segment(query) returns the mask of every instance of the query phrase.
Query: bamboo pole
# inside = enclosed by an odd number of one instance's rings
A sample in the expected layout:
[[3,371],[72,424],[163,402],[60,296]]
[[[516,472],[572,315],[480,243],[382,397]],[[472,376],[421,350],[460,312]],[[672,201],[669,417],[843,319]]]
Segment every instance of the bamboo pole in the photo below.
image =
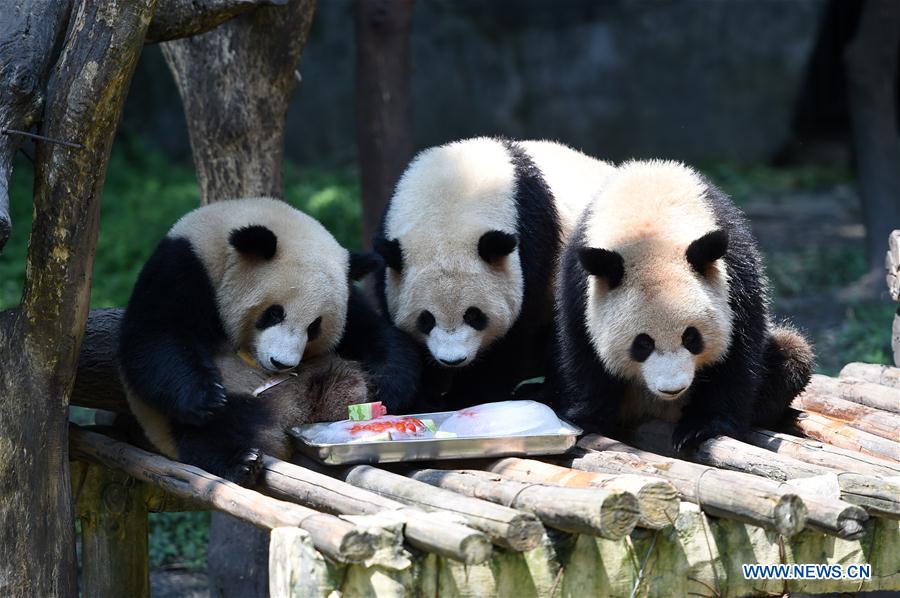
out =
[[531,459],[505,458],[480,465],[480,468],[518,482],[548,484],[572,488],[593,488],[629,492],[638,499],[640,514],[637,525],[651,529],[660,529],[672,524],[678,513],[679,503],[677,492],[672,484],[659,476],[615,474],[582,471]]
[[309,532],[315,546],[323,553],[340,562],[361,562],[373,555],[375,538],[370,534],[345,521],[331,515],[323,514],[308,508],[267,497],[227,481],[195,467],[177,462],[70,424],[70,451],[76,457],[97,462],[108,467],[121,470],[140,480],[156,485],[175,495],[199,501],[254,525],[268,530],[284,526],[297,526]]
[[[841,383],[855,387],[863,385],[886,391],[881,398],[886,405],[893,402],[893,407],[900,412],[900,389],[891,389],[867,383],[855,383],[851,380],[840,381],[824,377],[814,376],[813,382],[799,395],[792,401],[792,407],[801,411],[820,414],[832,419],[839,420],[854,428],[892,440],[900,438],[900,413],[894,413],[854,401],[841,398],[845,393],[836,392],[834,387]],[[879,403],[879,395],[874,392],[861,392],[856,394],[857,398],[864,397],[870,402]]]
[[791,423],[793,429],[801,435],[843,448],[851,450],[856,450],[867,454],[900,462],[900,443],[845,425],[844,423],[816,413],[793,411],[794,417]]
[[639,514],[639,506],[636,498],[628,492],[595,488],[587,489],[564,488],[505,480],[499,475],[476,470],[450,471],[431,469],[409,471],[405,474],[416,480],[470,497],[477,498],[532,513],[546,525],[572,533],[586,534],[617,540],[630,533],[637,522]]
[[[844,366],[839,375],[841,380],[859,381],[895,389],[900,389],[900,368],[887,365],[853,362]],[[900,412],[900,401],[895,396],[894,401],[888,401],[888,405],[883,407],[877,404],[871,404],[860,401],[854,401],[874,407],[895,412]],[[842,394],[842,398],[849,400],[853,399]]]
[[468,497],[393,473],[365,465],[356,465],[344,470],[337,475],[349,484],[366,489],[389,498],[430,511],[449,511],[463,516],[469,525],[485,533],[493,543],[517,551],[527,551],[536,547],[544,533],[543,527],[534,515],[484,501]]
[[276,497],[299,503],[317,510],[334,514],[374,515],[390,511],[396,512],[404,523],[404,534],[410,544],[426,552],[442,555],[467,564],[478,564],[490,558],[492,545],[484,534],[457,522],[460,518],[449,513],[429,513],[409,507],[404,504],[303,467],[265,456],[260,484]]
[[751,429],[744,437],[745,441],[755,446],[808,463],[843,471],[849,471],[868,476],[900,476],[900,464],[884,459],[864,454],[856,450],[849,450],[831,445],[820,441],[762,429]]

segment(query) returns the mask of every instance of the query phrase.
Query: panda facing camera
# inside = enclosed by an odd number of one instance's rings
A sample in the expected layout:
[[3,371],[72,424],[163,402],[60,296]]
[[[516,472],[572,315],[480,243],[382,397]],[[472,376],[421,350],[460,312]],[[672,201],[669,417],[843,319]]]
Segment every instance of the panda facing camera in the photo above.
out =
[[672,161],[630,162],[620,166],[585,213],[565,249],[557,293],[558,320],[555,364],[551,382],[563,414],[587,429],[617,436],[646,417],[659,417],[677,422],[672,443],[679,451],[689,451],[706,439],[719,435],[739,436],[752,424],[769,425],[778,420],[788,403],[809,382],[814,355],[804,337],[788,327],[772,325],[768,310],[767,286],[757,245],[742,214],[724,194],[690,168]]
[[409,334],[420,344],[425,362],[418,403],[425,409],[456,409],[509,396],[520,381],[543,375],[553,319],[552,286],[562,243],[598,183],[613,169],[609,165],[560,144],[547,141],[517,141],[479,136],[428,149],[417,155],[406,168],[385,211],[374,249],[384,258],[386,269],[375,278],[383,310],[395,325]]

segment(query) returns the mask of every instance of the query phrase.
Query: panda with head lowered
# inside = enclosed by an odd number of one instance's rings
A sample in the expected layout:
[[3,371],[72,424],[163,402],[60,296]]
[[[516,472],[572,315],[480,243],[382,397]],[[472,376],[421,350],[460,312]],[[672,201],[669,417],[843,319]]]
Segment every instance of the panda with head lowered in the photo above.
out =
[[192,211],[177,222],[155,250],[139,275],[122,322],[118,358],[130,406],[151,443],[165,454],[242,484],[251,484],[255,479],[263,452],[277,452],[271,438],[283,438],[287,427],[300,422],[284,420],[298,410],[284,401],[304,401],[304,396],[271,401],[227,388],[219,366],[240,351],[251,356],[261,370],[273,374],[300,368],[301,374],[308,360],[332,354],[361,363],[372,400],[381,400],[392,410],[403,410],[412,399],[418,380],[419,359],[415,346],[374,311],[351,284],[381,264],[378,255],[348,253],[319,222],[276,199],[258,198],[217,202]]
[[577,221],[577,216],[612,167],[565,146],[549,141],[516,142],[504,139],[481,137],[454,142],[420,152],[408,165],[387,207],[373,247],[384,257],[386,269],[377,279],[377,290],[384,311],[394,323],[420,343],[425,359],[419,402],[422,409],[453,409],[509,397],[520,381],[544,375],[553,319],[552,287],[562,240]]
[[558,320],[554,370],[551,379],[561,413],[586,429],[616,436],[646,416],[676,421],[673,444],[682,453],[717,435],[738,436],[752,424],[770,425],[780,417],[788,403],[809,382],[814,357],[805,339],[790,328],[773,326],[768,311],[767,285],[758,249],[744,216],[722,192],[684,164],[662,161],[635,161],[620,166],[585,212],[564,251],[557,293]]

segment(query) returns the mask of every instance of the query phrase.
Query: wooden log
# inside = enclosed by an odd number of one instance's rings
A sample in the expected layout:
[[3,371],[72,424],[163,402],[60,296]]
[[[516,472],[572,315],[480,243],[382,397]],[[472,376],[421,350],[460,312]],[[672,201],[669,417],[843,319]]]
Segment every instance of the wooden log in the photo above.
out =
[[149,577],[148,516],[144,484],[135,482],[127,474],[98,465],[74,462],[72,470],[73,494],[75,502],[75,514],[81,520],[82,572],[83,596],[109,596],[150,597]]
[[645,475],[628,475],[583,471],[530,459],[512,458],[505,458],[484,464],[481,468],[512,480],[527,483],[549,484],[572,488],[598,488],[607,490],[628,492],[634,495],[638,501],[640,513],[637,525],[651,529],[660,529],[672,524],[678,512],[678,496],[674,486],[661,477]]
[[[900,510],[900,494],[894,495],[894,501],[889,498],[897,488],[897,484],[872,476],[854,475],[848,478],[838,469],[818,464],[809,463],[727,437],[717,437],[703,442],[692,455],[692,459],[704,464],[719,468],[740,471],[778,481],[793,483],[799,480],[830,476],[834,481],[836,493],[834,498],[840,498],[848,503],[864,507],[871,513],[894,517]],[[672,423],[656,421],[639,426],[632,437],[638,448],[658,452],[658,447],[671,448]],[[827,511],[845,511],[844,518],[859,519],[859,513],[844,510],[842,505],[834,504],[822,507]],[[809,499],[816,499],[815,495],[802,492],[804,485],[800,483],[801,493],[809,508]],[[810,521],[815,524],[816,513],[811,509]],[[853,533],[861,533],[861,525]]]
[[[840,372],[840,379],[856,380],[884,386],[895,389],[900,389],[900,368],[887,365],[853,362],[844,366]],[[900,412],[900,399],[895,398],[888,408],[876,404],[867,403],[862,400],[858,400],[842,394],[842,398],[888,411]]]
[[[859,507],[839,499],[839,487],[834,479],[834,495],[830,497],[824,496],[819,492],[810,491],[805,485],[791,487],[765,478],[738,472],[726,472],[735,475],[734,481],[753,487],[776,494],[780,492],[798,495],[803,501],[807,510],[807,526],[846,539],[859,538],[864,531],[863,523],[868,517],[865,511]],[[606,438],[597,436],[592,444],[632,455],[650,466],[667,471],[677,468],[682,470],[682,475],[695,475],[699,481],[707,473],[704,466],[677,459],[665,457]],[[644,431],[644,436],[648,436],[647,431],[655,431],[656,435],[664,438],[653,440],[651,444],[672,444],[668,440],[671,436],[671,424],[660,422],[656,427],[644,426],[638,432]],[[605,456],[601,455],[595,458],[602,460]]]
[[535,514],[545,525],[573,533],[589,534],[615,540],[629,534],[636,525],[639,514],[639,506],[636,498],[628,492],[596,488],[586,489],[566,488],[510,481],[496,474],[476,470],[454,471],[424,469],[410,471],[405,474],[414,479],[461,494],[507,506]]
[[70,429],[70,451],[74,456],[100,463],[108,467],[122,470],[138,479],[158,486],[173,494],[202,502],[210,507],[230,514],[256,526],[269,530],[283,526],[297,526],[309,532],[317,548],[332,558],[342,562],[360,562],[372,556],[374,552],[372,535],[341,519],[300,506],[264,496],[254,491],[237,485],[192,466],[172,461],[166,458],[72,425]]
[[805,525],[807,510],[803,500],[794,492],[785,492],[778,483],[751,475],[737,472],[720,470],[680,460],[660,457],[653,463],[642,458],[645,453],[611,439],[596,435],[588,435],[579,441],[578,446],[587,452],[572,461],[572,466],[580,469],[601,470],[611,473],[650,474],[666,478],[674,485],[683,499],[699,504],[706,511],[712,514],[753,524],[777,531],[783,535],[790,536],[802,530]]
[[409,507],[404,504],[311,470],[266,456],[260,484],[274,496],[302,504],[320,511],[336,514],[369,515],[393,511],[405,522],[404,533],[410,544],[426,552],[438,554],[469,564],[477,564],[490,558],[491,546],[485,535],[448,518]]
[[[814,374],[808,388],[799,396],[803,397],[808,394],[826,401],[833,397],[879,410],[888,412],[889,417],[894,417],[900,414],[900,389],[850,378],[841,378],[837,379]],[[889,369],[900,371],[897,367]],[[886,366],[874,366],[877,368]]]
[[[794,408],[804,412],[818,414],[842,422],[851,427],[891,440],[900,438],[900,415],[884,411],[829,395],[823,395],[814,388],[808,388],[804,392],[797,396],[790,405]],[[900,391],[891,391],[896,397],[900,400]]]
[[791,409],[793,417],[789,425],[790,429],[800,435],[818,440],[842,448],[859,451],[867,454],[900,462],[900,443],[848,426],[841,422],[816,413],[795,411]]
[[900,309],[899,307],[896,314],[895,314],[892,326],[892,335],[891,337],[894,365],[900,367]]
[[430,511],[436,510],[453,512],[462,516],[470,526],[485,533],[493,543],[517,551],[527,551],[535,547],[544,533],[543,527],[534,515],[448,491],[393,473],[365,465],[357,465],[344,470],[337,475],[348,483],[392,499]]
[[758,428],[754,428],[744,435],[744,441],[755,446],[808,463],[843,471],[850,471],[869,476],[900,476],[900,465],[892,461],[841,448],[816,440]]

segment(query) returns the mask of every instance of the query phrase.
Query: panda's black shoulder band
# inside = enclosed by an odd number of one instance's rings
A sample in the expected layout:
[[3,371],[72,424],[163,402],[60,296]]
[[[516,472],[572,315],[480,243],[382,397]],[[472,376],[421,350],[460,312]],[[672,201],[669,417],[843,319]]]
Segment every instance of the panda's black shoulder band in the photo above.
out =
[[351,252],[349,256],[349,275],[351,280],[358,281],[367,275],[383,266],[384,262],[383,258],[377,253],[373,252]]
[[247,256],[260,258],[268,260],[273,258],[276,252],[277,246],[277,237],[270,229],[262,225],[249,225],[231,231],[229,238],[229,243],[239,252]]

